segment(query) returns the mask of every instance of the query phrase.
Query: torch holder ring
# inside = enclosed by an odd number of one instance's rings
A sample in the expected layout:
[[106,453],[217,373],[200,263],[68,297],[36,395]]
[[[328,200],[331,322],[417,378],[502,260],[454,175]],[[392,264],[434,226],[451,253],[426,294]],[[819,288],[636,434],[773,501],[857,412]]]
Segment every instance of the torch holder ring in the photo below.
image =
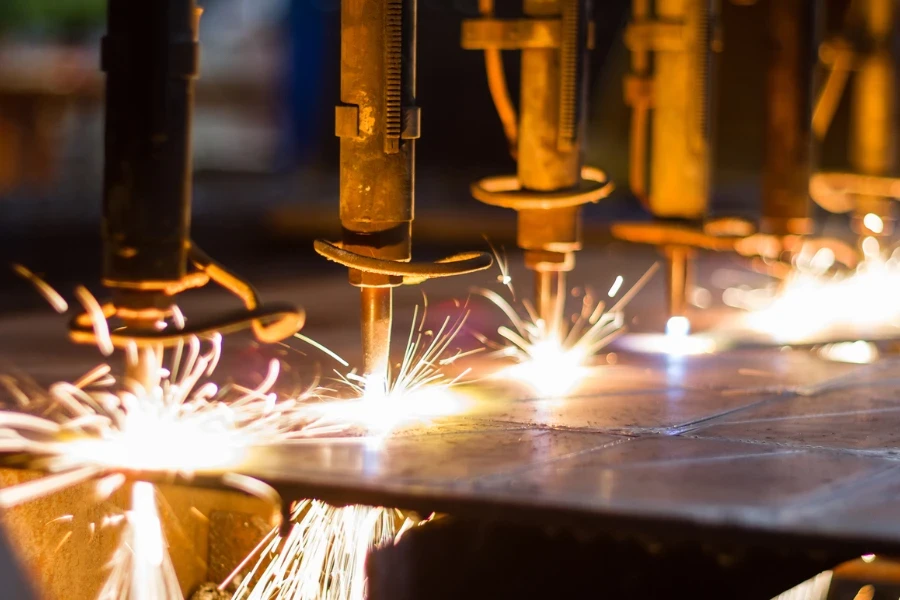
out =
[[466,252],[443,258],[433,262],[407,262],[383,259],[366,256],[347,250],[339,243],[317,240],[314,244],[315,251],[327,259],[360,272],[399,278],[397,283],[405,285],[416,284],[429,279],[467,274],[489,268],[493,262],[491,255],[483,252]]
[[[173,346],[192,337],[234,332],[250,328],[259,342],[275,343],[290,337],[302,328],[305,322],[305,312],[300,308],[286,304],[262,304],[257,291],[246,281],[217,263],[192,242],[189,249],[189,257],[196,271],[187,275],[180,281],[157,290],[165,296],[173,297],[184,290],[202,287],[211,280],[238,297],[244,305],[244,309],[233,311],[208,320],[192,322],[179,329],[168,328],[160,330],[127,326],[110,331],[109,338],[114,347],[124,348],[133,343],[139,346],[161,345],[165,347]],[[69,323],[69,337],[76,343],[97,345],[99,339],[94,320],[96,316],[88,311],[76,315]],[[100,307],[104,319],[119,318],[126,322],[133,321],[136,314],[161,319],[171,317],[172,310],[137,310],[112,303],[107,303]]]
[[575,188],[556,191],[541,191],[524,189],[516,175],[484,178],[471,185],[471,192],[474,198],[488,205],[517,210],[548,210],[574,207],[597,202],[607,197],[615,187],[602,170],[584,165],[581,171],[581,180]]
[[874,176],[845,172],[827,172],[815,174],[811,179],[809,188],[811,196],[816,203],[829,212],[838,214],[850,212],[856,207],[855,197],[864,196],[900,200],[900,178],[881,176]]
[[826,248],[832,251],[836,263],[851,270],[858,264],[859,256],[855,249],[840,240],[832,238],[804,235],[776,235],[761,233],[723,236],[710,234],[698,225],[679,222],[656,221],[645,223],[620,223],[612,225],[611,232],[614,238],[629,242],[652,245],[662,248],[685,248],[717,252],[731,252],[748,259],[761,259],[765,265],[764,272],[782,278],[792,271],[792,265],[782,260],[784,256],[797,255],[803,248],[813,251]]

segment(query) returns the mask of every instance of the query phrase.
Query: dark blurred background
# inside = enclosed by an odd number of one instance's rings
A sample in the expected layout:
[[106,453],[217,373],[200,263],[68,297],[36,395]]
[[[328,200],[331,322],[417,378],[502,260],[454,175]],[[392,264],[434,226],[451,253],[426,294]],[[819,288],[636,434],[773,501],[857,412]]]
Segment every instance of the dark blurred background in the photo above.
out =
[[[338,142],[333,133],[333,108],[339,97],[339,0],[202,0],[202,75],[198,88],[194,143],[196,176],[193,218],[194,239],[234,267],[259,274],[311,273],[328,267],[312,253],[311,239],[338,231]],[[57,285],[99,279],[99,230],[102,160],[102,75],[98,68],[98,42],[104,30],[105,0],[1,0],[0,5],[0,248],[4,260],[24,262]],[[483,235],[513,246],[515,218],[511,212],[484,207],[469,197],[468,183],[482,176],[514,171],[487,88],[481,53],[459,48],[461,19],[477,15],[477,0],[419,0],[418,103],[423,109],[423,135],[418,145],[417,220],[414,229],[414,250],[420,257],[440,246],[484,246]],[[757,203],[759,171],[762,160],[763,60],[758,44],[765,25],[765,1],[747,7],[723,2],[723,50],[718,72],[714,212],[754,215]],[[623,102],[622,81],[629,59],[620,37],[630,9],[628,0],[596,1],[597,48],[592,57],[588,162],[608,171],[619,186],[613,197],[585,210],[587,245],[605,242],[604,224],[616,219],[646,218],[626,190],[629,111]],[[831,168],[845,162],[846,106],[839,113],[820,159]],[[829,30],[838,29],[846,0],[828,1]],[[507,53],[510,88],[517,89],[517,54]],[[498,1],[499,14],[516,14],[521,2]],[[17,305],[16,283],[1,303],[6,307]]]

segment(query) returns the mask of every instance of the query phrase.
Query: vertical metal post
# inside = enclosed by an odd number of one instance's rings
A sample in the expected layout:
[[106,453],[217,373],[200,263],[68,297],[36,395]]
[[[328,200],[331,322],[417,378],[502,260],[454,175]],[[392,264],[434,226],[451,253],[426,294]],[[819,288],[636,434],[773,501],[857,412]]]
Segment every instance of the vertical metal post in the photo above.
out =
[[763,177],[762,218],[761,227],[764,232],[780,236],[812,233],[811,205],[809,199],[809,181],[811,170],[812,81],[817,59],[817,0],[768,0],[767,50],[768,56],[766,108],[766,150]]
[[[896,167],[897,147],[896,66],[892,51],[891,44],[895,29],[895,0],[858,0],[864,34],[872,49],[859,55],[852,91],[850,161],[855,171],[863,175],[886,176],[892,175]],[[873,235],[888,235],[892,233],[894,220],[892,208],[893,200],[881,197],[859,196],[856,200],[853,223],[854,229],[864,236]],[[875,231],[864,224],[864,218],[870,212],[881,218],[882,226],[881,231]]]
[[[336,111],[336,132],[340,137],[340,215],[344,232],[343,244],[346,249],[364,256],[407,262],[411,257],[411,224],[414,216],[415,140],[418,136],[419,110],[415,108],[416,18],[416,0],[343,0],[341,16],[341,102]],[[391,322],[391,287],[401,284],[397,278],[350,269],[350,282],[362,289],[362,326],[364,374],[387,379]]]
[[[106,72],[105,157],[103,208],[103,284],[113,290],[114,301],[130,328],[152,329],[168,301],[163,289],[182,280],[186,274],[190,219],[192,174],[191,131],[194,97],[194,82],[199,68],[199,20],[201,12],[194,0],[156,0],[149,2],[108,0],[108,31],[102,42],[102,69]],[[158,384],[160,351],[148,347],[139,349],[126,363],[126,377],[149,390]]]
[[108,32],[102,43],[102,65],[106,73],[105,164],[103,208],[104,282],[107,286],[129,290],[154,290],[182,279],[185,274],[191,198],[191,129],[195,79],[198,73],[199,53],[198,29],[200,12],[193,0],[155,0],[149,3],[130,0],[108,0]]
[[[575,188],[581,183],[584,91],[584,71],[586,58],[587,4],[582,0],[524,0],[524,12],[529,18],[560,18],[562,39],[560,48],[522,48],[521,64],[520,118],[518,142],[517,177],[524,189],[550,192]],[[566,294],[564,273],[574,267],[574,252],[581,248],[580,207],[520,210],[518,214],[518,245],[526,251],[526,263],[535,273],[536,298],[535,303],[538,314],[548,326],[555,322],[555,315]]]
[[[654,55],[652,137],[649,206],[655,217],[699,220],[706,216],[710,181],[710,110],[712,63],[712,20],[715,15],[716,0],[656,0],[656,19],[683,24],[682,48],[674,49],[658,48]],[[634,9],[642,8],[640,2]]]

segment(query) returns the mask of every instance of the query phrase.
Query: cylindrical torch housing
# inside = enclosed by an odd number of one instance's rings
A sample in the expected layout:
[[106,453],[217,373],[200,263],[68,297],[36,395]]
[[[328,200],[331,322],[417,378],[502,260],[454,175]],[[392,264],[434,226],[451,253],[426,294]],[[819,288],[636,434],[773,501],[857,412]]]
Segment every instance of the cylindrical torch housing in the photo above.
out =
[[115,288],[153,290],[181,280],[185,276],[189,235],[192,167],[191,132],[195,79],[198,75],[199,55],[199,10],[194,0],[108,0],[108,31],[102,42],[102,66],[106,74],[105,163],[103,206],[104,284]]
[[[520,122],[518,142],[517,176],[524,189],[551,192],[575,188],[581,181],[585,131],[586,79],[590,2],[583,0],[524,0],[524,13],[533,18],[559,18],[561,25],[561,48],[523,48],[521,62]],[[518,245],[528,251],[561,255],[548,261],[538,260],[537,270],[570,270],[574,264],[569,253],[581,248],[580,206],[544,210],[523,210],[519,212]]]
[[700,219],[706,216],[709,200],[711,161],[711,122],[712,82],[714,71],[713,37],[718,13],[718,0],[655,0],[655,17],[663,22],[681,23],[683,28],[680,47],[659,47],[654,55],[652,134],[649,206],[654,216],[663,218]]
[[419,113],[415,106],[416,84],[416,0],[343,0],[341,6],[341,102],[336,111],[336,132],[340,139],[340,216],[344,232],[344,246],[365,255],[394,260],[410,260],[410,228],[414,216],[415,142],[419,132]]
[[[863,33],[868,49],[857,58],[852,94],[851,111],[851,135],[849,157],[855,171],[865,175],[892,176],[897,174],[897,68],[894,50],[897,14],[894,0],[860,0],[858,7],[862,19]],[[869,196],[858,196],[854,213],[854,229],[869,235],[890,235],[893,230],[892,199]],[[869,212],[879,216],[884,225],[880,231],[872,231],[862,223]]]
[[811,169],[813,76],[816,67],[819,30],[817,0],[768,0],[767,50],[768,54],[766,106],[766,148],[763,178],[762,217],[761,230],[776,235],[804,234],[811,233],[813,225],[809,197],[809,181]]

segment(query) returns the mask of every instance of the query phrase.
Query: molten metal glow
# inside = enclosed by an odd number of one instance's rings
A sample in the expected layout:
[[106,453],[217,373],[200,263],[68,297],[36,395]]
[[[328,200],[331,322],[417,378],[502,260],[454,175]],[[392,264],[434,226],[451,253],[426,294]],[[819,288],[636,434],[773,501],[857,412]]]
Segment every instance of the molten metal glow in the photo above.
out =
[[827,360],[855,364],[870,364],[875,362],[879,359],[879,354],[878,350],[874,344],[861,340],[853,342],[848,342],[829,344],[823,347],[819,351],[819,356]]
[[[561,318],[554,323],[548,323],[541,319],[528,301],[522,301],[520,310],[498,293],[485,289],[474,290],[499,307],[507,317],[511,326],[503,325],[496,330],[505,343],[497,343],[483,336],[479,337],[485,345],[494,349],[494,356],[512,358],[518,363],[499,372],[499,377],[523,382],[544,397],[563,396],[572,391],[589,372],[587,364],[596,354],[624,331],[624,308],[656,271],[658,265],[654,265],[608,311],[604,302],[595,300],[591,294],[586,292],[581,299],[581,310],[573,317],[571,326]],[[624,280],[619,276],[608,293],[611,298],[619,291]],[[506,278],[511,297],[515,298],[515,293],[510,281]],[[505,261],[497,257],[503,272]],[[562,315],[565,309],[561,305],[556,313]],[[559,302],[566,302],[562,296]]]
[[[283,539],[277,535],[268,543],[249,575],[245,577],[234,596],[235,600],[364,600],[366,593],[365,561],[370,550],[394,542],[404,531],[420,523],[390,509],[362,506],[334,507],[319,501],[305,500],[295,505],[291,516],[294,523],[287,537]],[[262,564],[267,559],[271,559],[263,569]]]
[[[397,369],[387,380],[362,377],[354,371],[344,375],[339,373],[338,390],[325,390],[319,395],[322,402],[307,404],[304,414],[319,419],[318,426],[326,428],[330,422],[344,427],[360,429],[368,435],[383,438],[401,426],[414,423],[427,423],[435,418],[460,414],[468,409],[471,400],[452,388],[468,374],[469,369],[450,379],[442,373],[442,368],[464,355],[450,352],[450,347],[465,323],[465,314],[452,323],[448,316],[436,332],[425,329],[425,310],[420,314],[417,307],[403,359]],[[340,358],[341,364],[348,364]]]
[[874,237],[864,239],[863,247],[865,258],[853,273],[832,275],[828,273],[833,261],[817,252],[812,256],[799,256],[795,262],[795,271],[781,285],[758,289],[732,287],[724,291],[723,300],[726,304],[749,311],[743,320],[745,326],[753,331],[764,333],[779,343],[810,343],[829,336],[864,336],[889,334],[896,335],[900,322],[900,304],[896,300],[900,295],[900,250],[896,250],[886,259]]
[[876,214],[873,213],[869,213],[864,216],[863,223],[868,230],[875,234],[881,234],[884,230],[884,224],[882,218]]
[[667,322],[665,330],[667,336],[678,338],[683,338],[689,336],[691,329],[691,325],[689,319],[683,316],[672,316]]
[[704,334],[682,335],[643,333],[641,334],[632,334],[622,339],[620,344],[623,349],[642,354],[660,354],[673,357],[693,356],[713,353],[719,347],[714,338]]

